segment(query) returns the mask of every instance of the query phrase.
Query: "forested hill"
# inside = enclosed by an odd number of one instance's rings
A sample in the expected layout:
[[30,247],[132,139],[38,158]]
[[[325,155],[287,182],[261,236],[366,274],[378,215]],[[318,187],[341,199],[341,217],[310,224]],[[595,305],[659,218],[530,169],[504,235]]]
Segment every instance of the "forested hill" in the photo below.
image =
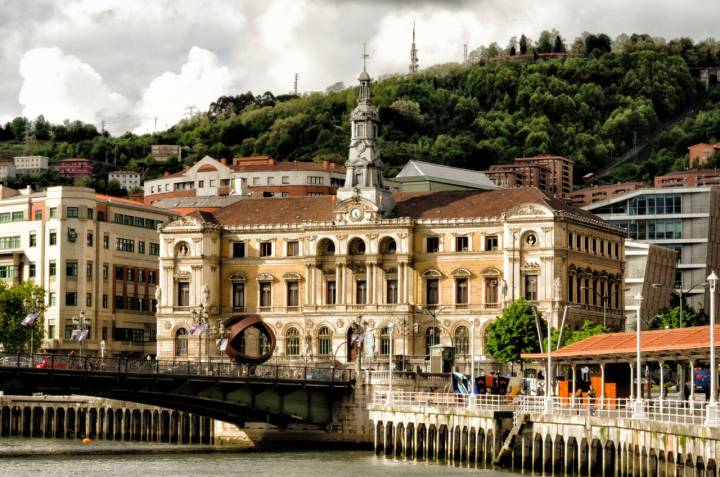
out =
[[[393,75],[373,83],[372,100],[379,108],[381,119],[381,154],[387,166],[386,175],[391,176],[412,158],[479,170],[523,156],[545,153],[564,155],[575,160],[577,177],[598,170],[671,120],[703,103],[708,107],[701,128],[692,116],[666,134],[642,164],[629,164],[608,180],[631,177],[651,179],[651,175],[682,167],[689,141],[707,141],[720,138],[720,108],[711,100],[720,101],[720,90],[708,97],[689,69],[686,57],[664,50],[642,49],[634,51],[604,52],[596,50],[589,54],[561,59],[463,65],[453,64],[433,66],[413,75]],[[357,88],[351,87],[300,96],[245,95],[221,97],[207,111],[154,135],[111,137],[99,135],[93,126],[74,123],[53,126],[37,119],[32,125],[36,140],[24,152],[48,155],[54,160],[70,156],[88,157],[96,162],[96,175],[91,184],[105,191],[104,173],[117,167],[144,171],[146,179],[158,176],[164,168],[179,169],[183,166],[174,160],[160,166],[148,157],[150,144],[181,144],[184,148],[183,162],[190,163],[207,154],[217,158],[256,154],[269,155],[281,160],[344,162],[349,139],[349,114],[356,102]],[[21,153],[24,147],[14,142],[25,130],[27,121],[20,117],[0,130],[0,156]],[[58,177],[30,178],[38,185],[62,182]]]

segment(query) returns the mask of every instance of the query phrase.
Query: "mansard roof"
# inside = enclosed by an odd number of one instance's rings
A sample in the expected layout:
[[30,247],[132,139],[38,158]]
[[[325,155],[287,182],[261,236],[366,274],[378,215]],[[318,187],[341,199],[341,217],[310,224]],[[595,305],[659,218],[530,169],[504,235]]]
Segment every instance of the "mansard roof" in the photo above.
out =
[[[408,217],[421,220],[479,218],[499,217],[522,204],[536,204],[583,219],[601,223],[600,219],[590,212],[571,206],[564,201],[550,196],[536,188],[520,188],[518,189],[501,189],[490,191],[448,191],[425,193],[397,193],[393,195],[396,206],[388,218]],[[293,224],[308,222],[331,222],[334,218],[334,211],[337,200],[335,196],[326,196],[274,198],[248,198],[223,208],[213,214],[218,223],[228,226],[237,225],[260,225]]]

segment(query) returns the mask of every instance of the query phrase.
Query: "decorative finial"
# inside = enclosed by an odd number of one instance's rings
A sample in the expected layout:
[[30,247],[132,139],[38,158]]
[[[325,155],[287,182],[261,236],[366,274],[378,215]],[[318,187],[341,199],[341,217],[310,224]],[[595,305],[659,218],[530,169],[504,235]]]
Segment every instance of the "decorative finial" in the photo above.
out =
[[364,41],[363,46],[363,56],[362,54],[363,62],[363,71],[366,71],[366,61],[369,57],[370,56],[366,51],[366,44]]

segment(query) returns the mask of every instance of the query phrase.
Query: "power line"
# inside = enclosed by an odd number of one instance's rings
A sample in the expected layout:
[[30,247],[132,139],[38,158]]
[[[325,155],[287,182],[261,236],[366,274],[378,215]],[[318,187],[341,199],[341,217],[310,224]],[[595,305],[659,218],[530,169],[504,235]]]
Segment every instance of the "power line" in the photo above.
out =
[[194,115],[194,111],[198,108],[194,105],[189,105],[185,107],[185,111],[186,111],[185,115],[191,117]]

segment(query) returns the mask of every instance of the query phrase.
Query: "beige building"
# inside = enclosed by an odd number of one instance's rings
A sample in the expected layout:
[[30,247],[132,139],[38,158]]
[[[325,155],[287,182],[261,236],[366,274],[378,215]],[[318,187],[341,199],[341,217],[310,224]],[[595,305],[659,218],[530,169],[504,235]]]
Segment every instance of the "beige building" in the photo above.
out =
[[[244,199],[212,213],[197,212],[161,226],[160,284],[162,291],[158,311],[158,357],[165,359],[206,359],[220,354],[214,344],[224,320],[240,314],[259,314],[278,338],[275,360],[355,361],[361,352],[367,361],[385,363],[392,344],[393,354],[407,355],[410,366],[425,366],[429,346],[438,342],[456,347],[460,367],[473,360],[480,364],[490,361],[485,354],[485,330],[508,302],[523,296],[555,323],[567,304],[578,304],[569,310],[571,326],[587,319],[601,321],[603,307],[594,297],[609,290],[621,291],[623,276],[623,231],[534,188],[485,191],[445,191],[433,193],[394,194],[384,185],[377,141],[379,117],[369,98],[370,77],[362,71],[358,104],[351,116],[351,137],[345,184],[335,196]],[[188,336],[193,324],[192,314],[207,311],[211,333],[204,338]],[[622,326],[624,305],[622,293],[617,293],[607,312],[613,324]],[[264,343],[247,339],[244,346],[247,353],[259,352]],[[354,338],[364,331],[363,345]]]
[[155,352],[155,291],[158,278],[159,245],[157,227],[171,218],[172,213],[124,199],[96,194],[92,189],[72,187],[49,187],[46,192],[37,193],[27,189],[20,191],[4,188],[0,196],[0,223],[8,223],[0,231],[0,278],[11,283],[32,280],[45,288],[45,339],[41,347],[48,351],[65,351],[79,348],[78,343],[69,341],[74,328],[73,319],[84,313],[90,333],[84,348],[89,354],[100,354],[103,340],[106,355],[124,355],[139,356]]
[[46,156],[19,156],[14,158],[14,164],[17,174],[19,175],[31,173],[38,173],[48,171],[49,167],[49,158]]

